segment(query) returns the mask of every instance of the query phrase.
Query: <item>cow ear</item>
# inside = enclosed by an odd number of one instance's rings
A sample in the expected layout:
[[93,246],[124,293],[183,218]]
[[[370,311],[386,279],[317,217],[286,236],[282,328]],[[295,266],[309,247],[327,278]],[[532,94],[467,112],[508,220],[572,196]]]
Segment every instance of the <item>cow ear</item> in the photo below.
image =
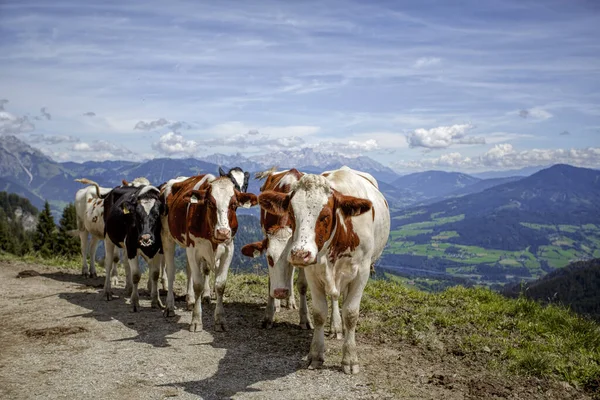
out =
[[222,169],[223,168],[219,166],[219,172],[220,176],[227,176],[227,173],[224,173],[226,172]]
[[242,192],[236,190],[235,192],[236,198],[239,204],[244,208],[249,208],[258,204],[258,199],[256,195],[252,193],[248,193]]
[[126,181],[128,180],[122,179],[122,184],[123,186],[127,186],[130,184]]
[[364,199],[351,196],[347,196],[339,193],[334,194],[336,201],[337,205],[342,211],[345,216],[357,216],[369,211],[372,207],[372,203],[369,199]]
[[263,252],[265,249],[265,244],[266,238],[265,240],[252,243],[246,245],[242,247],[241,251],[243,255],[248,257],[255,258],[259,257]]
[[192,204],[203,204],[206,202],[207,194],[208,190],[192,190],[191,195],[188,201]]
[[283,193],[272,191],[265,191],[258,196],[258,200],[261,207],[268,212],[272,214],[281,216],[287,213],[289,205],[290,199],[290,194]]
[[121,209],[124,215],[125,214],[129,214],[134,212],[134,205],[126,201],[121,204]]

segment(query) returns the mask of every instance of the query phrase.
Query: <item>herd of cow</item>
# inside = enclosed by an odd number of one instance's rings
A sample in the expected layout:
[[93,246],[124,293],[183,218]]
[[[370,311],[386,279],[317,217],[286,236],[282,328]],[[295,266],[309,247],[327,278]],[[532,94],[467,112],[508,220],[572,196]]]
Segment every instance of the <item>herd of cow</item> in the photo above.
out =
[[[308,357],[311,369],[320,367],[324,360],[324,328],[328,312],[327,295],[332,299],[331,334],[338,338],[344,337],[342,364],[345,373],[357,373],[359,369],[355,340],[355,333],[361,298],[372,267],[383,251],[390,231],[390,217],[388,205],[375,180],[370,174],[343,167],[319,175],[303,173],[295,169],[281,171],[271,170],[256,174],[256,179],[265,180],[259,196],[247,192],[249,173],[235,167],[227,173],[219,167],[219,177],[209,174],[172,179],[155,188],[146,178],[137,178],[112,189],[102,188],[95,182],[85,179],[77,180],[89,186],[77,192],[75,202],[82,253],[82,274],[96,276],[94,256],[99,239],[105,241],[105,266],[106,274],[103,295],[110,301],[112,280],[116,275],[116,248],[122,249],[127,258],[125,294],[130,295],[134,312],[139,309],[138,285],[141,274],[137,256],[142,256],[148,263],[152,307],[163,308],[165,316],[175,315],[174,285],[176,244],[185,249],[188,263],[188,307],[193,308],[190,331],[202,331],[202,302],[210,302],[210,272],[215,274],[216,307],[214,313],[215,331],[226,330],[223,296],[234,247],[234,239],[238,226],[236,211],[238,207],[250,207],[260,204],[260,222],[265,237],[262,241],[244,245],[242,254],[256,258],[265,252],[269,274],[269,294],[263,327],[271,328],[277,303],[282,298],[295,308],[293,285],[294,269],[298,268],[298,280],[300,325],[302,329],[311,329],[306,296],[308,287],[311,291],[313,309],[314,333]],[[159,298],[158,283],[161,272],[165,273],[168,292],[165,307]],[[338,300],[341,295],[344,300],[340,317]],[[87,263],[88,249],[92,253],[89,271]]]

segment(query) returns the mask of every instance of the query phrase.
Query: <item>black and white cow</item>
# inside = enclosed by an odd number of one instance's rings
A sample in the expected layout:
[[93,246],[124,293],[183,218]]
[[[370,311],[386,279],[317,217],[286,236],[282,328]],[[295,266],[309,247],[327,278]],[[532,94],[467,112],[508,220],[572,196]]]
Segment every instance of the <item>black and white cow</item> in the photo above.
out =
[[[131,295],[131,302],[134,312],[139,310],[139,304],[138,285],[141,275],[138,262],[138,256],[142,256],[148,262],[151,282],[151,296],[153,308],[162,308],[163,306],[158,295],[157,285],[158,281],[162,247],[161,234],[161,216],[163,205],[160,200],[158,188],[149,185],[139,187],[121,186],[113,189],[107,194],[104,202],[105,238],[106,260],[112,260],[115,247],[124,248],[128,259],[133,287]],[[103,293],[109,301],[111,297],[111,282],[107,273]]]

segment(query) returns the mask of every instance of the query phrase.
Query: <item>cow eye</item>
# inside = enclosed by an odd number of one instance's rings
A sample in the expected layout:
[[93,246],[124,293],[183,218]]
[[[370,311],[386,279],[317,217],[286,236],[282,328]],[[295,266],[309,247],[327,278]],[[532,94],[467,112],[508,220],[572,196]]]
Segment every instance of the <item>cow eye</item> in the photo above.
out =
[[324,223],[328,222],[329,216],[327,215],[322,216],[320,217],[320,221]]

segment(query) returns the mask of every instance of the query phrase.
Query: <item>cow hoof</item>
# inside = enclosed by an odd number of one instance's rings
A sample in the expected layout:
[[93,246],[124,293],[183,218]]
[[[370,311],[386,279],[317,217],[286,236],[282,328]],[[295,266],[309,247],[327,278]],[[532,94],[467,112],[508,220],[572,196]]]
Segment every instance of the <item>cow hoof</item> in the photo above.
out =
[[332,339],[341,340],[343,339],[343,333],[341,332],[331,332],[329,337]]
[[166,318],[172,317],[176,316],[175,310],[173,309],[165,308],[165,310],[163,312],[163,316]]
[[151,303],[151,308],[156,309],[164,309],[165,307],[162,303],[160,299],[153,299]]
[[297,305],[296,305],[295,301],[288,301],[285,307],[286,308],[291,310],[295,310],[297,309]]
[[89,273],[87,272],[82,272],[82,276],[85,278],[88,278],[89,277]]
[[345,374],[353,374],[351,375],[357,374],[360,372],[360,368],[358,364],[355,364],[351,365],[343,365],[343,370]]
[[187,310],[189,311],[193,311],[194,307],[195,307],[195,303],[191,302],[193,303],[189,303],[188,301],[186,308],[187,306]]
[[210,305],[211,303],[211,296],[209,295],[207,295],[202,297],[202,304]]
[[199,332],[203,330],[203,326],[201,322],[193,322],[190,324],[189,331],[192,332]]
[[140,311],[140,307],[139,303],[135,302],[133,304],[133,312],[137,312]]
[[95,272],[91,273],[90,274],[90,278],[97,278],[97,273]]
[[108,301],[112,300],[113,296],[113,293],[110,291],[102,291],[101,294],[101,298],[107,299],[105,300]]
[[265,329],[272,329],[273,327],[273,321],[266,319],[265,318],[262,322],[262,328]]
[[225,324],[226,323],[220,322],[222,323],[215,323],[214,329],[218,332],[223,332],[227,331]]
[[319,360],[312,360],[308,366],[309,371],[310,370],[319,369],[322,367],[323,363],[323,361]]
[[313,327],[310,321],[305,322],[301,323],[300,324],[300,328],[303,330],[309,330],[313,329]]

